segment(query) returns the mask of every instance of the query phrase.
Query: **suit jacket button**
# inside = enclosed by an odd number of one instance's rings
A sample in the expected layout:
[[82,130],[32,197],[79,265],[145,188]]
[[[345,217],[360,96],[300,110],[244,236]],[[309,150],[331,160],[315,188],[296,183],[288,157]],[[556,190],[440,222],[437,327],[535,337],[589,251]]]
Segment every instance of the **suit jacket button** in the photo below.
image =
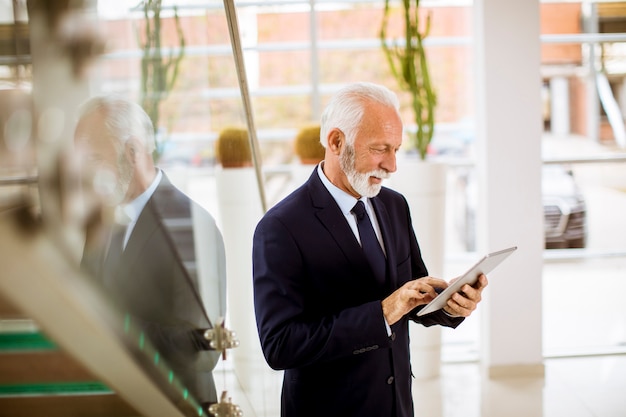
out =
[[389,384],[389,385],[393,383],[394,379],[393,375],[392,377],[391,375],[387,380],[387,384]]
[[396,337],[396,333],[394,332],[392,332],[391,336],[391,340],[394,341],[395,341]]

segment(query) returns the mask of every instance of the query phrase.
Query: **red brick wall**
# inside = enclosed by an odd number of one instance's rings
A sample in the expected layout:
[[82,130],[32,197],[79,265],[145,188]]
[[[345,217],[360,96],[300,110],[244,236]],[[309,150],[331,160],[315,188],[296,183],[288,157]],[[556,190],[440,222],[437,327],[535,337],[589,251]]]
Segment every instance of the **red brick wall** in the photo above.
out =
[[[541,34],[574,34],[581,33],[581,12],[579,4],[571,3],[554,4],[549,3],[541,5],[540,16]],[[541,51],[542,64],[580,64],[582,59],[580,44],[559,44],[546,44],[542,46]]]

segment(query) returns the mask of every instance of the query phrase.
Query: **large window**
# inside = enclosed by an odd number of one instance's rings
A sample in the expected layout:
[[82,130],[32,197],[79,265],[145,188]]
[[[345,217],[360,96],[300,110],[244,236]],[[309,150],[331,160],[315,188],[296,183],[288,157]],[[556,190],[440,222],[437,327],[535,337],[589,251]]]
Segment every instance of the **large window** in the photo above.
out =
[[[620,163],[579,163],[575,160],[592,156],[606,158],[618,151],[624,134],[623,121],[624,108],[623,44],[626,39],[620,28],[624,8],[617,2],[546,1],[541,4],[542,62],[542,96],[544,100],[544,158],[552,162],[544,171],[544,209],[546,226],[546,284],[549,290],[554,274],[575,260],[593,273],[594,258],[624,253],[624,244],[609,237],[616,234],[603,232],[605,219],[613,219],[612,224],[624,231],[618,212],[609,212],[611,207],[619,207],[624,196]],[[358,80],[380,82],[399,92],[382,52],[379,36],[383,2],[269,2],[239,2],[237,6],[255,124],[260,143],[268,206],[294,188],[294,166],[293,140],[301,126],[317,122],[326,99],[342,84]],[[225,23],[216,17],[220,4],[196,2],[176,2],[185,45],[177,81],[161,104],[165,144],[162,165],[184,169],[187,184],[193,184],[195,176],[211,182],[211,173],[216,164],[213,142],[223,127],[245,124]],[[472,148],[475,140],[473,121],[474,92],[473,87],[472,2],[422,1],[423,13],[431,18],[431,31],[426,40],[427,54],[438,97],[435,137],[431,149],[432,157],[443,158],[451,164],[448,203],[446,250],[449,271],[471,258],[474,248],[474,212],[476,190],[473,183]],[[141,77],[139,67],[142,52],[136,35],[143,25],[141,11],[131,10],[103,20],[105,30],[114,33],[109,54],[100,62],[98,88],[104,91],[119,91],[136,96]],[[164,7],[164,54],[178,50],[173,8]],[[552,339],[556,332],[546,331],[545,353],[560,351],[571,343],[564,338]],[[456,331],[449,341],[456,349],[466,341],[470,351],[478,347]],[[407,95],[399,91],[407,129],[412,126]],[[547,327],[551,326],[553,300],[548,289],[545,298]],[[399,20],[388,34],[391,40],[401,35]],[[191,186],[204,192],[198,197],[211,204],[204,190],[211,187]],[[596,338],[598,347],[614,343]],[[392,11],[392,21],[399,18],[399,9]],[[565,164],[553,163],[560,158],[568,159]],[[602,204],[606,197],[616,205]],[[620,256],[611,261],[620,264]]]

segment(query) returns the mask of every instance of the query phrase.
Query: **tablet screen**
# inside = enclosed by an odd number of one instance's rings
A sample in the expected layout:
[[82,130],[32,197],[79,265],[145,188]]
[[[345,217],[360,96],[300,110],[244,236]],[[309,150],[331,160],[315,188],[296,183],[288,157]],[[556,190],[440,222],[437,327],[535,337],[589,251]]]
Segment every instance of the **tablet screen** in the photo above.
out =
[[416,314],[420,316],[436,311],[444,307],[451,296],[455,293],[459,291],[461,287],[465,284],[473,285],[481,274],[488,274],[517,248],[517,246],[516,246],[490,253],[486,255],[444,290],[433,300]]

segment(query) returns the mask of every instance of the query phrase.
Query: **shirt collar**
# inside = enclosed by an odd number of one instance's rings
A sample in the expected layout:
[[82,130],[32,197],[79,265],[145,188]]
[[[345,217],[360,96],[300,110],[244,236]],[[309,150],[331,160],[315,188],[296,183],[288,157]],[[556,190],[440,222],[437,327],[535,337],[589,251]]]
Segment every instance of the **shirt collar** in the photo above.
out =
[[118,223],[128,225],[136,222],[140,214],[150,198],[154,193],[163,175],[161,170],[157,168],[157,173],[153,181],[145,191],[128,204],[118,206],[116,209],[116,219]]
[[[323,184],[337,203],[340,209],[345,216],[350,215],[353,208],[358,200],[356,198],[342,190],[336,186],[328,179],[323,171],[322,167],[324,162],[323,161],[318,165],[317,172]],[[361,200],[367,205],[367,198],[362,196]]]

